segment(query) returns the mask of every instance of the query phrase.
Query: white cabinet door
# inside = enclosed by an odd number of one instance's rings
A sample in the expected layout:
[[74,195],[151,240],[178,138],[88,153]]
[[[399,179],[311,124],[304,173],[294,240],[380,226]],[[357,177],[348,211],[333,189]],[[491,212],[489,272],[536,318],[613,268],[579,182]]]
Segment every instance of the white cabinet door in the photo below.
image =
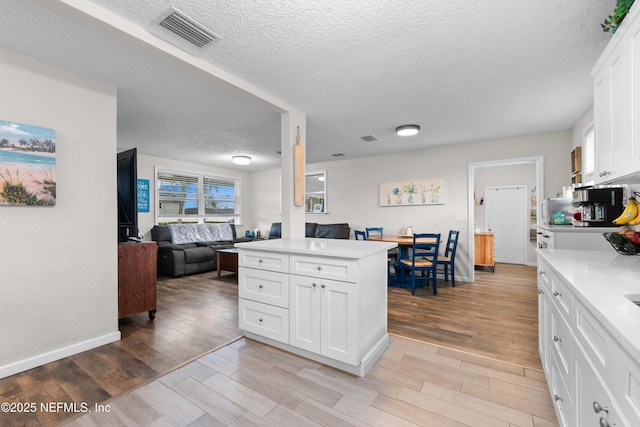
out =
[[617,404],[613,399],[609,390],[584,355],[580,352],[576,352],[575,364],[576,368],[576,385],[577,395],[575,401],[577,418],[575,425],[580,426],[614,426],[618,427],[631,425],[623,416]]
[[304,276],[290,275],[290,344],[299,348],[317,353],[321,353],[321,339],[320,306],[321,302],[320,287],[320,279]]
[[627,49],[627,44],[623,41],[612,51],[607,61],[595,77],[594,82],[594,117],[595,121],[596,173],[594,178],[596,183],[605,182],[624,175],[629,172],[629,156],[631,152],[631,145],[629,129],[630,125],[628,117],[631,109],[631,97],[629,91],[629,57]]
[[291,275],[290,286],[290,344],[305,350],[311,351],[333,359],[354,365],[358,365],[358,328],[356,284],[329,280],[323,280],[305,276]]
[[356,284],[325,280],[321,283],[321,297],[321,353],[325,356],[351,364],[357,364],[358,356],[357,338],[358,334],[358,310],[356,294]]
[[538,339],[539,353],[542,365],[545,371],[548,371],[548,349],[549,331],[548,333],[549,313],[549,304],[548,297],[545,293],[545,290],[540,283],[538,286]]
[[631,107],[632,111],[630,116],[632,129],[631,140],[631,147],[632,151],[629,157],[629,169],[632,171],[640,171],[640,125],[639,121],[640,113],[640,22],[634,22],[630,30],[630,47],[629,45],[630,58],[629,62],[630,68],[632,95]]

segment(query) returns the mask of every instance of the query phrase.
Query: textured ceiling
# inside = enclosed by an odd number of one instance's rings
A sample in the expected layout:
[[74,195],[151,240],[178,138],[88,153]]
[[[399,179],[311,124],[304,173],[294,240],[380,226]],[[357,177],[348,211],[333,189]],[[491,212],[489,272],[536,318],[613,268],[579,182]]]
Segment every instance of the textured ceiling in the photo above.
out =
[[[223,1],[201,0],[64,0],[69,3],[91,3],[115,13],[156,36],[177,44],[196,56],[307,113],[307,163],[333,160],[332,153],[342,152],[349,158],[417,149],[432,146],[568,129],[592,106],[591,69],[611,36],[598,25],[613,9],[616,0],[490,0],[479,2],[464,0],[432,0],[426,1],[372,0],[305,2],[301,0],[247,0]],[[279,166],[280,115],[261,103],[182,65],[140,49],[128,39],[49,10],[59,0],[0,0],[0,48],[21,53],[118,86],[118,143],[121,148],[137,146],[141,153],[229,167],[231,154],[247,154],[255,158],[249,171]],[[153,21],[171,5],[214,31],[223,38],[202,49],[193,49],[176,41]],[[423,131],[417,136],[402,139],[394,135],[396,125],[419,123]],[[380,140],[366,143],[360,137],[373,134]]]

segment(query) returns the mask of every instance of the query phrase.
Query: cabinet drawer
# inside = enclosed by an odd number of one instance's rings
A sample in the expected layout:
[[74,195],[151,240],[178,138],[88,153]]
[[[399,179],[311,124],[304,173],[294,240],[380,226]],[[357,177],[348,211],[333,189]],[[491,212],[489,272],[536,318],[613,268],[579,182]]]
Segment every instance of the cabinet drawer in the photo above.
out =
[[550,272],[549,276],[550,282],[551,299],[555,305],[567,320],[571,319],[571,315],[573,303],[573,295],[568,286],[557,277],[554,273]]
[[570,329],[563,317],[553,305],[550,306],[550,328],[549,345],[556,359],[559,368],[560,368],[563,375],[568,378],[572,376],[573,374],[571,370],[572,352],[572,345],[573,337]]
[[609,334],[581,303],[575,303],[575,336],[582,349],[597,369],[603,374],[607,371],[608,354],[610,354],[610,349],[613,341]]
[[238,279],[239,297],[255,301],[278,306],[284,308],[289,308],[289,275],[285,273],[281,273],[244,267],[240,267],[239,272]]
[[567,383],[567,378],[562,375],[562,368],[560,368],[555,357],[551,357],[549,386],[551,390],[551,395],[553,403],[556,409],[556,413],[560,425],[566,427],[575,426],[575,409],[572,393],[569,392],[570,388]]
[[358,280],[358,265],[357,261],[344,259],[321,257],[312,257],[292,255],[290,259],[290,270],[291,274],[296,274],[300,275],[356,283]]
[[542,288],[551,297],[551,290],[550,279],[553,274],[549,266],[540,259],[538,261],[538,280],[539,288]]
[[266,252],[243,249],[239,249],[239,256],[238,265],[242,267],[249,267],[264,270],[286,273],[289,272],[289,255],[271,252]]
[[239,301],[239,328],[249,332],[287,344],[289,343],[289,311],[283,308],[257,302],[240,298]]

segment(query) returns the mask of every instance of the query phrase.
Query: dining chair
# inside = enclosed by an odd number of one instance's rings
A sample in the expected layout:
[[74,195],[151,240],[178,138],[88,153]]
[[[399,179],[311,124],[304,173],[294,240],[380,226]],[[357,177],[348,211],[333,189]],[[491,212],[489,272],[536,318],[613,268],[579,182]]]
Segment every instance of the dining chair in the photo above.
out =
[[383,236],[383,228],[381,227],[371,227],[369,228],[365,228],[366,232],[366,237],[368,240],[369,236]]
[[[440,238],[440,234],[414,234],[412,248],[412,253],[409,259],[399,259],[397,265],[399,266],[401,275],[400,280],[404,284],[404,272],[407,270],[411,272],[411,287],[412,295],[415,295],[415,289],[416,273],[421,272],[426,286],[431,279],[434,295],[437,295],[437,266]],[[427,243],[420,243],[419,240],[427,240]]]
[[367,236],[365,231],[358,230],[354,230],[355,236],[355,240],[367,240]]
[[448,282],[448,274],[450,271],[452,287],[455,287],[455,258],[457,246],[459,231],[455,230],[450,230],[449,233],[445,251],[443,256],[438,256],[437,262],[438,266],[443,266],[444,272],[445,281]]

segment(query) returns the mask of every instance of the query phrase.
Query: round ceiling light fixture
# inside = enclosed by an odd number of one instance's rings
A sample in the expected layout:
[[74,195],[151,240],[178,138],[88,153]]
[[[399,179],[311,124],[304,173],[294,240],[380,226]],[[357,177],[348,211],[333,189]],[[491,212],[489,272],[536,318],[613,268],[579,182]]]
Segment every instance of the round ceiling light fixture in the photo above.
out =
[[234,164],[241,165],[246,165],[250,164],[252,160],[250,156],[240,155],[235,155],[237,156],[232,156],[232,160]]
[[420,130],[420,125],[410,124],[409,125],[405,125],[397,127],[396,130],[397,135],[402,136],[412,136],[418,134]]

